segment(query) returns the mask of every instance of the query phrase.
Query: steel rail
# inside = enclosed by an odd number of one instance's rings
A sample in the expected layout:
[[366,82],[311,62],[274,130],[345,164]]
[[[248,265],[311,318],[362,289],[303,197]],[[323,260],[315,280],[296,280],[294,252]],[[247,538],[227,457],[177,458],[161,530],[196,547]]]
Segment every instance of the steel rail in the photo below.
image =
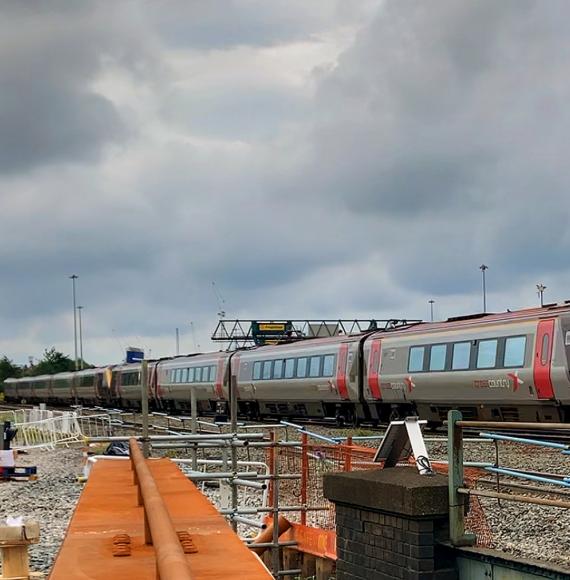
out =
[[566,431],[570,430],[570,423],[540,423],[518,422],[496,422],[482,421],[460,420],[455,423],[456,427],[469,428],[478,428],[499,430],[509,429],[518,430],[527,429],[531,431],[548,431],[561,430]]
[[570,509],[570,502],[543,498],[525,496],[523,495],[495,492],[495,491],[464,488],[461,487],[457,489],[457,493],[468,496],[476,496],[499,499],[509,501],[514,501],[539,505],[556,507]]
[[145,519],[145,543],[153,543],[156,555],[157,574],[160,580],[192,580],[189,564],[165,504],[161,496],[153,476],[144,458],[141,450],[135,438],[130,438],[129,443],[131,460],[134,468],[139,497],[142,502]]

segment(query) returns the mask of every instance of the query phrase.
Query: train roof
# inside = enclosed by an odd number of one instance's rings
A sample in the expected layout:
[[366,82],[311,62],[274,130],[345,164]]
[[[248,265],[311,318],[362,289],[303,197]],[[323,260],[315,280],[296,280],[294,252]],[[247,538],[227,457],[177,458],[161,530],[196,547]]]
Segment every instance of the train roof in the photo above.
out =
[[484,325],[489,325],[504,322],[510,322],[532,320],[542,318],[547,318],[564,314],[570,314],[570,301],[566,301],[561,304],[549,304],[542,307],[536,307],[512,311],[508,311],[497,313],[478,313],[464,316],[452,317],[444,321],[432,322],[423,322],[403,328],[398,328],[390,330],[373,333],[373,336],[380,338],[388,333],[391,335],[398,335],[423,331],[427,332],[458,329]]

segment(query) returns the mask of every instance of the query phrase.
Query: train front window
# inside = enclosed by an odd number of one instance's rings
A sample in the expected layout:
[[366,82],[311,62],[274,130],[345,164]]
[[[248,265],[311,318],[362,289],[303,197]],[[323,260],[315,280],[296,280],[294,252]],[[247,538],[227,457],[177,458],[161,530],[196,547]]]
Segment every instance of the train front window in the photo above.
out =
[[440,371],[444,370],[445,366],[447,347],[447,345],[435,345],[431,347],[430,360],[429,371]]
[[526,336],[520,336],[518,337],[510,337],[505,340],[505,348],[504,367],[520,367],[524,366],[525,351],[526,343]]
[[452,370],[464,370],[469,369],[470,364],[470,360],[471,342],[462,342],[453,344]]
[[549,336],[548,334],[544,334],[542,342],[541,355],[541,363],[543,366],[547,364],[548,360],[549,348]]
[[253,380],[260,380],[261,376],[261,361],[258,361],[254,363],[253,374]]
[[423,366],[425,347],[410,347],[409,362],[408,368],[409,372],[417,372],[423,370]]
[[478,354],[477,359],[477,368],[479,369],[494,368],[496,365],[496,359],[498,339],[493,339],[491,340],[483,340],[479,342]]

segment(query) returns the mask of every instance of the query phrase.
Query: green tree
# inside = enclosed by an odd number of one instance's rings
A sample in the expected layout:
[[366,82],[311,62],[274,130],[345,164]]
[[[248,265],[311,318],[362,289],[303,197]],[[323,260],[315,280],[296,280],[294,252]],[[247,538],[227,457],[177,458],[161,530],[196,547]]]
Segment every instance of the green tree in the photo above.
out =
[[34,376],[48,374],[53,374],[62,372],[75,371],[75,366],[74,361],[68,356],[52,347],[52,348],[45,350],[43,358],[35,365],[29,369],[28,374]]
[[16,378],[22,376],[22,368],[14,363],[6,356],[0,357],[0,383],[4,381],[7,378]]

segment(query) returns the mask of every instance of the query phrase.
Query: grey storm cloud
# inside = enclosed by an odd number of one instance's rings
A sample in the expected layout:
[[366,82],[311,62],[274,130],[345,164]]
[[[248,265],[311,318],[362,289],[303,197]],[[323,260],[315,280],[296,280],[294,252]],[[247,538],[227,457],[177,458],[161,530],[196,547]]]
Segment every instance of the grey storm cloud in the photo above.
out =
[[78,3],[55,0],[48,2],[4,2],[0,8],[0,76],[2,83],[0,100],[0,173],[17,173],[53,162],[96,161],[107,143],[122,143],[133,131],[112,102],[94,88],[93,81],[104,66],[111,64],[126,65],[134,74],[148,56],[143,39],[131,34],[133,14],[123,5],[114,6],[101,2]]
[[191,319],[204,349],[219,307],[210,283],[217,281],[230,316],[426,316],[427,297],[436,297],[437,312],[452,315],[479,308],[480,262],[487,262],[491,305],[517,307],[535,298],[532,285],[542,279],[559,296],[570,277],[567,258],[570,242],[566,149],[569,129],[570,41],[566,31],[570,5],[561,1],[456,1],[270,2],[260,1],[164,2],[4,2],[0,7],[0,168],[0,351],[20,359],[53,344],[71,350],[70,273],[77,273],[80,300],[85,307],[88,358],[103,363],[119,359],[126,341],[152,345],[154,355],[171,353],[175,326],[187,330]]
[[389,1],[341,58],[337,67],[321,81],[317,102],[317,118],[313,132],[313,155],[309,172],[316,196],[332,196],[354,213],[376,214],[378,229],[388,233],[386,257],[398,282],[433,292],[465,292],[468,281],[462,263],[471,268],[485,256],[494,256],[498,282],[505,288],[512,280],[513,272],[526,268],[531,271],[567,266],[562,256],[568,252],[568,192],[570,181],[564,168],[570,120],[564,105],[570,96],[570,45],[565,24],[570,12],[566,2],[505,1],[457,2],[443,0],[435,3]]
[[302,0],[273,0],[269,2],[262,0],[212,0],[208,2],[202,2],[195,0],[163,0],[147,4],[148,13],[165,42],[170,45],[203,49],[225,49],[241,45],[272,45],[290,41],[306,40],[311,34],[319,33],[335,24],[351,22],[360,17],[375,5],[375,1],[364,0],[354,3],[347,3],[342,0],[313,0],[309,2]]

